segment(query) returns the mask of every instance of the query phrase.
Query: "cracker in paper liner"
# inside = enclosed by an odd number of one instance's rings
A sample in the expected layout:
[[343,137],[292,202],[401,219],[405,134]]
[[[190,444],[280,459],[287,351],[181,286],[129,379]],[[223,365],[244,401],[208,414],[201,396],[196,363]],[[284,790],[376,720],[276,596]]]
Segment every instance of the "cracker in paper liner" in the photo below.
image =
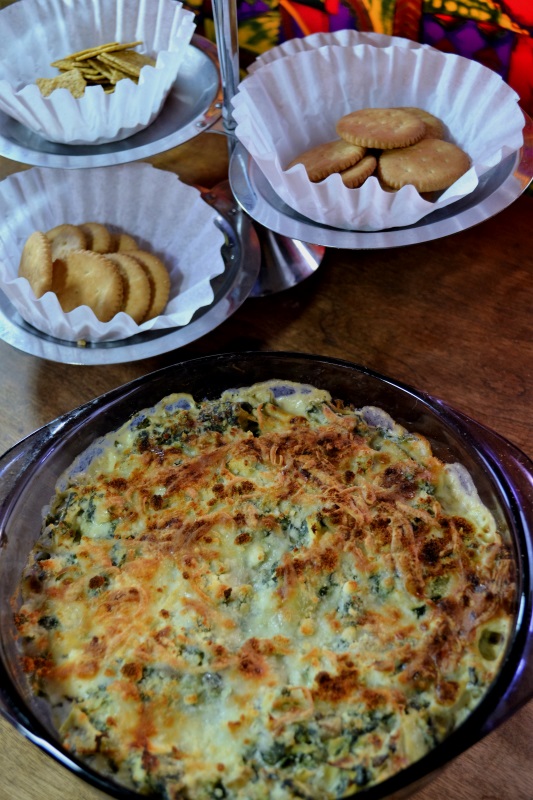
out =
[[[0,183],[0,216],[4,221],[0,234],[0,286],[24,320],[46,334],[68,341],[114,341],[124,339],[145,331],[172,328],[188,324],[197,310],[210,304],[214,297],[211,280],[225,271],[221,251],[225,236],[215,224],[216,212],[203,201],[198,190],[180,182],[176,175],[143,162],[102,168],[72,170],[34,168],[12,175]],[[55,295],[51,291],[36,299],[27,280],[18,276],[20,257],[25,241],[36,230],[44,232],[62,223],[80,224],[94,219],[106,224],[112,232],[126,232],[134,236],[140,248],[153,253],[165,263],[171,278],[170,298],[164,313],[139,325],[122,311],[109,322],[102,324],[88,307],[79,307],[68,313],[63,312]],[[150,202],[153,197],[158,197],[157,205]]]
[[[518,96],[497,74],[473,61],[429,48],[379,47],[365,44],[353,46],[330,45],[302,50],[263,65],[241,83],[233,102],[237,137],[254,159],[278,196],[289,206],[313,221],[348,230],[380,230],[414,224],[435,209],[444,207],[473,191],[482,175],[508,155],[519,150],[523,142],[524,117],[518,105]],[[335,125],[339,118],[359,108],[417,106],[444,120],[448,137],[471,157],[472,167],[433,202],[426,200],[410,185],[394,193],[384,191],[373,175],[358,189],[347,189],[337,173],[316,184],[310,182],[303,165],[286,168],[297,155],[320,143],[336,138]]]
[[[116,4],[101,0],[90,0],[86,3],[70,3],[63,0],[20,0],[0,11],[0,47],[2,54],[0,69],[0,109],[40,136],[50,141],[71,145],[87,144],[96,145],[121,140],[147,127],[158,115],[176,79],[195,29],[194,14],[175,0],[157,0],[139,5],[135,0],[117,0]],[[43,97],[36,81],[41,78],[49,79],[58,77],[58,70],[50,64],[72,53],[111,41],[122,42],[143,41],[138,50],[156,58],[156,65],[142,67],[138,84],[128,79],[118,81],[114,92],[108,95],[101,86],[88,86],[81,97],[75,99],[68,89],[58,89]]]

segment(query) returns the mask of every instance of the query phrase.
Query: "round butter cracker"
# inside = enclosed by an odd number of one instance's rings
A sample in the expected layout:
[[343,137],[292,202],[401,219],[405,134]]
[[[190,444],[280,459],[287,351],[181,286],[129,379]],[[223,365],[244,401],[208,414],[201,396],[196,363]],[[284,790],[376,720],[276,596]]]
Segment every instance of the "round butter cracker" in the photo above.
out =
[[152,297],[152,291],[147,269],[138,261],[125,252],[108,253],[107,258],[117,265],[122,275],[124,286],[124,293],[122,311],[131,316],[136,323],[140,324],[146,316],[151,305]]
[[97,222],[87,222],[78,226],[87,237],[86,249],[105,254],[114,250],[112,235],[105,225]]
[[115,235],[114,238],[114,251],[119,252],[126,251],[135,250],[139,249],[138,245],[135,239],[129,234],[123,232]]
[[27,279],[36,298],[39,298],[52,289],[53,265],[51,243],[46,234],[37,230],[27,238],[22,252],[17,276]]
[[63,223],[47,231],[46,235],[51,243],[52,251],[52,261],[63,258],[69,251],[86,249],[88,244],[86,235],[79,226],[67,223]]
[[424,109],[416,107],[401,107],[403,110],[413,114],[422,120],[426,127],[424,138],[428,138],[441,139],[445,138],[446,132],[444,123],[437,117]]
[[65,257],[55,261],[53,271],[52,289],[56,294],[63,311],[67,313],[77,307],[85,305],[91,308],[98,319],[103,322],[109,322],[122,308],[124,290],[122,277],[119,268],[104,255],[92,251],[81,250],[68,252]]
[[153,254],[142,250],[136,250],[134,251],[129,251],[128,255],[137,260],[147,271],[152,293],[151,298],[151,304],[146,315],[146,321],[162,314],[169,300],[171,284],[169,272],[161,260]]
[[355,145],[381,149],[389,149],[408,146],[422,139],[425,133],[425,125],[423,121],[413,114],[400,108],[365,108],[350,113],[340,118],[337,123],[336,128],[337,134],[342,138]]
[[435,139],[424,139],[409,147],[382,152],[378,161],[378,174],[381,180],[390,187],[398,189],[406,185],[412,185],[420,192],[429,192],[445,190],[461,177],[470,167],[470,159],[468,155],[453,143]]
[[352,166],[361,160],[365,154],[367,148],[351,144],[343,139],[340,139],[318,145],[302,153],[289,164],[287,170],[299,163],[303,164],[311,182],[319,182],[335,172],[339,172]]
[[359,188],[375,170],[377,163],[377,159],[372,155],[365,155],[361,161],[348,169],[340,172],[341,177],[345,186],[350,189]]

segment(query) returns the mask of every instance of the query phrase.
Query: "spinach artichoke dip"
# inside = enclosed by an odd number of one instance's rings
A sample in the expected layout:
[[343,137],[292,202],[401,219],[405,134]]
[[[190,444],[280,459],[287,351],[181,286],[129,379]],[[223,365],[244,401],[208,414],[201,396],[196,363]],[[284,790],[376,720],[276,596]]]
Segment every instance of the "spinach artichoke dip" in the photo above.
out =
[[45,514],[42,531],[21,580],[22,599],[16,614],[24,667],[35,693],[47,700],[64,747],[96,770],[137,792],[174,800],[340,798],[376,784],[422,757],[461,723],[481,700],[499,668],[512,630],[514,594],[513,559],[464,469],[438,461],[425,438],[404,429],[377,407],[350,408],[321,390],[290,382],[270,381],[223,393],[217,400],[195,401],[190,395],[174,394],[138,414],[81,456],[62,478]]

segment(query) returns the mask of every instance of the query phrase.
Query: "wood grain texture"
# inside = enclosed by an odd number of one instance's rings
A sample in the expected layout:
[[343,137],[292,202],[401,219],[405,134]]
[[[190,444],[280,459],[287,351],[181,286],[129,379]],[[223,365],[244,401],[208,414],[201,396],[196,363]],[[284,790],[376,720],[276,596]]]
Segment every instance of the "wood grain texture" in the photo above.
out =
[[[532,255],[530,230],[533,217],[533,196],[523,197],[495,218],[463,232],[441,240],[402,248],[373,251],[328,251],[317,273],[299,286],[273,297],[251,298],[217,330],[179,350],[142,361],[108,366],[80,367],[43,361],[0,342],[0,453],[43,424],[102,393],[163,366],[189,358],[219,352],[254,350],[296,351],[338,357],[359,363],[433,394],[494,429],[533,456],[533,432],[531,414],[533,400]],[[531,702],[487,738],[459,757],[427,787],[413,795],[418,800],[533,800],[533,706]],[[102,799],[106,796],[74,777],[0,719],[0,800]],[[227,165],[226,141],[218,134],[203,134],[193,141],[151,160],[159,167],[178,172],[185,182],[212,185],[225,176]],[[21,167],[0,159],[0,178]]]

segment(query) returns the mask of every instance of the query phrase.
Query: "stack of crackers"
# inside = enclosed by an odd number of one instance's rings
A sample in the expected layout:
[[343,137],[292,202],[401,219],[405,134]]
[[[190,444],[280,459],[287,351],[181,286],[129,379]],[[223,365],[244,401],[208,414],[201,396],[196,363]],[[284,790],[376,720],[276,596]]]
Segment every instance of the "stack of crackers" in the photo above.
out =
[[169,299],[171,282],[169,273],[162,261],[154,254],[140,248],[134,238],[126,232],[114,233],[100,222],[88,222],[79,225],[61,224],[46,232],[36,231],[29,236],[23,249],[18,274],[28,280],[37,299],[50,291],[55,293],[63,311],[67,313],[80,306],[88,306],[101,322],[108,322],[122,310],[140,324],[163,313]]
[[73,53],[50,64],[61,72],[56,78],[38,78],[36,82],[43,96],[48,96],[57,88],[67,88],[75,98],[81,98],[87,86],[101,85],[105,93],[112,93],[119,81],[128,78],[137,83],[143,66],[155,66],[155,59],[132,49],[143,44],[142,40],[126,43],[112,42]]
[[359,188],[372,174],[377,176],[382,188],[387,191],[396,191],[407,185],[413,185],[420,193],[437,192],[447,189],[470,168],[470,158],[463,150],[445,139],[446,128],[440,119],[427,111],[416,107],[400,107],[396,108],[365,108],[350,113],[339,119],[336,125],[336,132],[340,138],[314,147],[301,154],[290,163],[287,169],[299,163],[303,164],[311,181],[318,182],[338,172],[347,188]]

